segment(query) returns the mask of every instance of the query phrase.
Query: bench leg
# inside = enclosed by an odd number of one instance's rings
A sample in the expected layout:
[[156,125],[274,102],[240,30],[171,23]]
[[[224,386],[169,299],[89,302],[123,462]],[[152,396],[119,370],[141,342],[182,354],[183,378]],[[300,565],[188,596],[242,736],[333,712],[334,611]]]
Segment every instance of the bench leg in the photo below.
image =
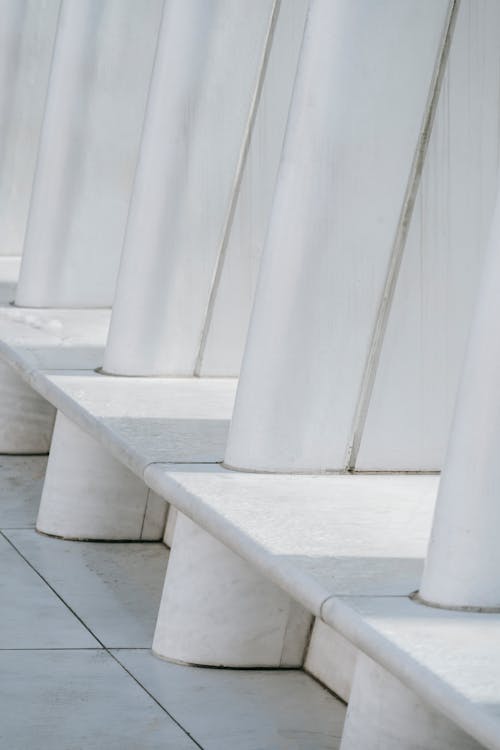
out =
[[449,720],[433,711],[397,679],[365,655],[360,654],[357,661],[354,680],[347,713],[341,745],[341,750],[371,750],[378,748],[385,750],[481,750],[482,746],[454,725]]
[[164,532],[167,504],[146,487],[143,482],[113,457],[99,444],[58,411],[37,522],[37,530],[51,535],[73,539],[116,540],[161,540]]
[[33,454],[48,453],[54,424],[55,409],[24,382],[18,373],[5,363],[0,362],[0,453],[11,454]]
[[240,667],[300,667],[303,662],[305,648],[311,624],[311,616],[277,587],[264,578],[242,559],[182,514],[178,513],[174,536],[153,644],[155,654],[170,661],[207,666]]

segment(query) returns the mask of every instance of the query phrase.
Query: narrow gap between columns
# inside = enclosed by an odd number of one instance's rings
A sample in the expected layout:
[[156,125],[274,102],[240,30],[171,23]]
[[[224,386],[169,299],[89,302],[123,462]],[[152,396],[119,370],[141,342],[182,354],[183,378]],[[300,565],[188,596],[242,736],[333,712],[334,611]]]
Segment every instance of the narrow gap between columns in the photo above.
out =
[[394,240],[383,290],[376,317],[366,361],[355,411],[351,435],[346,452],[345,471],[353,472],[355,468],[380,359],[399,274],[424,165],[431,133],[445,72],[455,24],[461,0],[450,0],[441,41],[431,82],[423,119],[415,151]]
[[262,58],[259,68],[257,80],[249,111],[246,127],[236,169],[229,207],[224,225],[221,243],[210,288],[209,296],[205,312],[204,321],[197,355],[194,368],[193,375],[199,377],[201,370],[216,299],[226,258],[228,245],[244,172],[261,95],[281,4],[281,0],[275,0],[266,37]]

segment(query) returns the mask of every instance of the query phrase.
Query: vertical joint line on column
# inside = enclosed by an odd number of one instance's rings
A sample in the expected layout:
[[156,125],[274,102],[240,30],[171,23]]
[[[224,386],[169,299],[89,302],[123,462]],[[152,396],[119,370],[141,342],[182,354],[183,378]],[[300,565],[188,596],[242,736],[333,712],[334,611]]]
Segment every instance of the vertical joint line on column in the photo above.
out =
[[251,103],[235,173],[229,206],[223,230],[221,242],[210,287],[209,295],[205,312],[203,327],[201,333],[199,346],[194,368],[194,376],[200,375],[209,332],[213,315],[215,303],[223,271],[231,231],[252,136],[265,77],[281,3],[281,0],[274,0],[255,87]]
[[346,452],[345,471],[352,472],[355,468],[380,359],[382,349],[410,226],[424,165],[433,124],[444,77],[456,19],[461,0],[450,0],[429,91],[421,127],[415,150],[390,257],[382,295],[376,317],[355,410],[351,435]]

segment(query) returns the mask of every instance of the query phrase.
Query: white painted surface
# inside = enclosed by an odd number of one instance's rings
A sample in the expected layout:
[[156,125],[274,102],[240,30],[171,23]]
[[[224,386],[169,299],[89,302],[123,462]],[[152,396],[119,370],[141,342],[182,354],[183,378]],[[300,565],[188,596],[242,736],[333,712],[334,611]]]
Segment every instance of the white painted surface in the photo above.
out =
[[497,572],[500,567],[500,549],[497,533],[500,522],[500,465],[498,458],[500,447],[500,434],[498,385],[500,378],[500,343],[496,324],[500,313],[500,196],[499,192],[470,334],[442,478],[425,570],[420,591],[422,598],[429,602],[445,606],[500,607],[500,582]]
[[[227,465],[254,470],[319,471],[344,467],[363,371],[400,215],[449,5],[444,1],[423,4],[404,0],[370,3],[359,0],[316,0],[311,8],[295,86],[269,232],[267,236],[226,457]],[[380,174],[384,174],[384,189],[380,189]]]
[[243,560],[183,515],[179,514],[176,521],[175,533],[153,643],[153,653],[171,661],[192,664],[233,667],[270,667],[301,666],[310,624],[310,615],[279,589],[264,578]]
[[206,345],[199,364],[200,374],[213,376],[219,374],[235,375],[239,374],[256,285],[259,262],[268,228],[282,147],[306,16],[311,0],[288,0],[280,5],[253,130],[227,245],[227,249],[210,323],[207,327]]
[[109,310],[30,310],[7,306],[0,308],[0,356],[29,381],[30,376],[36,368],[53,369],[69,369],[74,368],[93,369],[101,362],[109,321]]
[[157,659],[148,652],[141,651],[119,650],[112,653],[198,741],[205,750],[326,750],[338,750],[345,711],[345,707],[312,679],[297,670],[223,670],[189,667],[173,664]]
[[161,0],[145,0],[139,4],[131,0],[85,0],[63,0],[57,33],[24,248],[21,275],[16,297],[17,305],[33,307],[108,307],[112,302],[148,90],[162,5]]
[[149,490],[142,481],[101,447],[95,440],[83,432],[62,414],[58,411],[37,522],[37,530],[47,534],[73,539],[140,540],[160,540],[163,536],[166,514],[166,503],[158,515],[155,502],[152,517],[149,511],[148,502]]
[[449,59],[413,219],[406,246],[400,275],[357,465],[358,469],[425,470],[442,468],[457,389],[484,251],[487,243],[496,192],[500,135],[498,112],[500,104],[500,38],[496,31],[500,23],[500,4],[495,0],[461,0]]
[[455,727],[448,721],[434,712],[401,683],[366,656],[360,654],[357,663],[354,682],[345,722],[341,745],[341,750],[372,750],[376,747],[385,750],[482,750],[480,745]]
[[104,366],[107,372],[131,375],[192,375],[197,366],[212,285],[220,253],[227,252],[230,262],[222,283],[225,298],[218,303],[216,329],[209,342],[209,373],[223,375],[238,373],[251,303],[258,259],[268,219],[307,2],[302,0],[285,3],[276,20],[280,31],[274,38],[269,84],[265,80],[266,97],[259,112],[256,136],[250,147],[249,174],[245,174],[243,203],[238,203],[235,236],[231,227],[245,161],[253,120],[252,108],[258,104],[267,48],[272,42],[271,26],[276,3],[272,0],[241,4],[230,1],[174,0],[166,4],[133,193]]
[[189,462],[213,463],[222,460],[233,403],[236,384],[232,379],[123,378],[79,371],[55,373],[37,371],[31,379],[34,388],[129,468],[141,477],[145,466],[152,462]]
[[304,669],[346,702],[348,703],[351,690],[356,660],[359,652],[352,644],[336,631],[316,617],[310,640],[304,665]]
[[417,588],[423,566],[437,487],[437,478],[428,476],[311,476],[259,474],[232,472],[216,466],[184,465],[171,466],[156,464],[146,468],[144,475],[146,483],[175,506],[299,601],[314,614],[318,614],[325,599],[332,595],[406,595]]
[[141,543],[71,542],[44,536],[30,529],[4,531],[17,549],[82,620],[91,631],[106,647],[151,648],[154,629],[168,557],[168,553],[163,544]]
[[55,416],[54,408],[25,383],[18,374],[8,365],[0,360],[0,453],[19,454],[48,453],[52,434]]
[[53,47],[60,4],[60,0],[2,0],[0,7],[0,255],[21,255],[27,218],[39,138],[47,89]]

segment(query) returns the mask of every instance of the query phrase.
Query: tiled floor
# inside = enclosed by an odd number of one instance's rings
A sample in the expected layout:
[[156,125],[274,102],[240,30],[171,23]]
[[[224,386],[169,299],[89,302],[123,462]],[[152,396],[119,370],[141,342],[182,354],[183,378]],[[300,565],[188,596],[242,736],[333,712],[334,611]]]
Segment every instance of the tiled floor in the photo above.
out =
[[0,456],[0,747],[15,750],[182,750],[194,747],[209,750],[337,750],[346,707],[301,671],[243,671],[191,668],[168,663],[153,657],[149,651],[168,553],[163,544],[97,543],[66,542],[36,534],[34,525],[45,465],[45,458]]

